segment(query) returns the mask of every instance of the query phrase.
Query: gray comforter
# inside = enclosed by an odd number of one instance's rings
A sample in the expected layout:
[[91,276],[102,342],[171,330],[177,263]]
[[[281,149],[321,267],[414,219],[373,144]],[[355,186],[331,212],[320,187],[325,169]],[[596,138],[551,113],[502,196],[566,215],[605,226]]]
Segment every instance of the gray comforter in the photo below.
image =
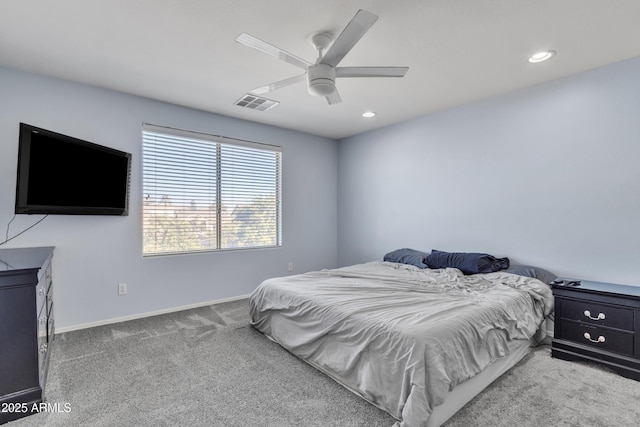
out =
[[527,340],[536,333],[544,319],[553,309],[553,300],[550,288],[538,280],[506,273],[494,273],[465,276],[457,269],[429,270],[403,264],[377,261],[341,268],[266,280],[251,294],[250,303],[252,325],[291,352],[324,372],[400,420],[402,426],[425,426],[433,408],[443,403],[445,395],[457,385],[474,376],[497,359],[507,354],[515,340]]

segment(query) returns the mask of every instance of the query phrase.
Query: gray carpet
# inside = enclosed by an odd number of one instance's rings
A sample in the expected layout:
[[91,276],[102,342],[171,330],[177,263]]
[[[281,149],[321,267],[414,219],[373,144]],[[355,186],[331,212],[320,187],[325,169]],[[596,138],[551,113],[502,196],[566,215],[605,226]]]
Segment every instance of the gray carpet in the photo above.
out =
[[550,358],[550,346],[539,346],[518,364],[493,383],[449,420],[444,426],[449,427],[475,426],[480,427],[546,426],[587,427],[625,427],[640,426],[640,382],[622,377],[598,365],[582,362],[571,362]]
[[[393,418],[343,388],[330,379],[288,353],[248,326],[248,303],[243,300],[169,314],[61,334],[54,343],[47,387],[47,402],[71,410],[38,414],[7,424],[12,427],[25,426],[267,426],[389,426],[395,422]],[[550,358],[548,347],[540,347],[476,398],[446,423],[446,427],[489,426],[624,426],[639,425],[640,384],[590,365],[566,362]]]

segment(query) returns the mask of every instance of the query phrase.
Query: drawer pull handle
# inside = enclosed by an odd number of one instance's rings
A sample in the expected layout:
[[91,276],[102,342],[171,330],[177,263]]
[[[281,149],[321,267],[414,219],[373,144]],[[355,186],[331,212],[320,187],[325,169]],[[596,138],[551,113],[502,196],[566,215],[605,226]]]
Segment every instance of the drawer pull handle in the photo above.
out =
[[593,340],[588,332],[585,332],[584,334],[584,338],[592,342],[597,343],[604,343],[605,341],[605,337],[601,335],[599,336],[597,340]]
[[605,314],[603,313],[599,313],[597,317],[592,317],[590,312],[589,310],[585,310],[584,313],[585,316],[592,320],[598,321],[599,320],[604,320],[605,318]]

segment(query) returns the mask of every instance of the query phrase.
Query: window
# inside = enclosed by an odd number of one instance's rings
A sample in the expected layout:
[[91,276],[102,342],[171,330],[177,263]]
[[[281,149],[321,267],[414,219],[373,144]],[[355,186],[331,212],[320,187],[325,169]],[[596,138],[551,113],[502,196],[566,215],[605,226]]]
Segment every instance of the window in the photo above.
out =
[[143,256],[245,248],[261,248],[281,245],[281,151],[280,147],[194,132],[143,124]]

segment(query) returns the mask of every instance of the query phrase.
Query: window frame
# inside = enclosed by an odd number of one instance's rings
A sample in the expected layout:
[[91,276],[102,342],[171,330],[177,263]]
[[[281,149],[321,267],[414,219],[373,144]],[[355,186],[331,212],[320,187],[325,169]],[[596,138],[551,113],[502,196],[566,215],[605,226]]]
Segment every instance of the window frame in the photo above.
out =
[[[143,123],[141,134],[142,138],[141,163],[141,193],[142,257],[151,257],[173,255],[183,255],[197,253],[249,250],[277,248],[282,246],[282,147],[277,145],[255,142],[201,132]],[[183,138],[196,141],[216,144],[215,173],[215,246],[201,249],[170,250],[153,252],[147,252],[145,237],[148,230],[146,226],[146,208],[147,190],[145,178],[146,158],[145,154],[146,134],[153,134],[178,139]],[[227,157],[222,155],[222,151],[229,148],[244,148],[266,153],[270,152],[275,154],[274,160],[275,164],[274,168],[275,178],[270,184],[274,186],[275,228],[273,235],[276,244],[250,246],[243,246],[223,247],[223,239],[225,222],[222,218],[225,193],[223,189],[224,171],[223,163],[227,161]],[[241,181],[245,184],[250,181]]]

